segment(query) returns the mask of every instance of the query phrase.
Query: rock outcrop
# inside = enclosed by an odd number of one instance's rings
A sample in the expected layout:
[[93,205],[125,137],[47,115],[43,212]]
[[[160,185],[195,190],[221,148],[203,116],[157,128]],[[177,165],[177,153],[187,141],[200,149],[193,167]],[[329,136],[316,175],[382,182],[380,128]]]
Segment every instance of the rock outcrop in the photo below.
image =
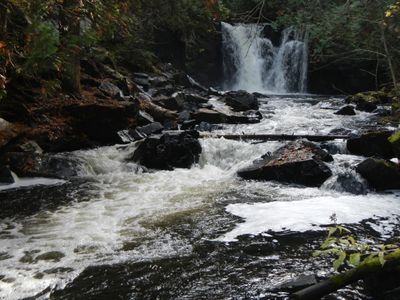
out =
[[356,113],[353,107],[353,106],[348,105],[346,106],[345,106],[340,109],[336,112],[334,113],[337,115],[342,115],[349,116],[356,115]]
[[358,173],[362,175],[368,182],[371,186],[377,190],[400,189],[400,167],[396,164],[386,160],[381,159],[369,158],[358,165],[356,169]]
[[177,131],[173,132],[168,132],[163,134],[150,136],[141,143],[133,155],[132,160],[139,163],[147,168],[161,170],[171,170],[175,168],[190,168],[193,164],[198,162],[202,149],[198,140],[199,136],[199,133],[195,131],[184,131],[182,132]]
[[372,112],[377,109],[377,106],[380,105],[387,104],[391,103],[391,99],[388,95],[388,94],[382,91],[369,91],[371,92],[358,93],[347,98],[346,100],[348,103],[352,103],[356,104],[356,109],[361,111]]
[[376,132],[372,132],[364,134],[359,137],[352,138],[347,141],[347,148],[351,154],[365,156],[369,157],[373,156],[377,156],[389,159],[395,156],[392,146],[388,139],[393,133],[392,131],[380,131]]
[[254,162],[252,166],[241,170],[237,173],[240,177],[245,179],[264,180],[270,181],[271,180],[282,182],[300,184],[307,186],[321,186],[332,174],[331,169],[323,162],[328,162],[333,160],[332,156],[311,142],[300,140],[292,142],[281,148],[271,155],[264,155],[261,159]]
[[259,106],[258,100],[256,96],[245,91],[242,90],[238,91],[232,91],[227,93],[222,97],[221,101],[225,102],[228,105],[235,111],[237,111],[258,110]]

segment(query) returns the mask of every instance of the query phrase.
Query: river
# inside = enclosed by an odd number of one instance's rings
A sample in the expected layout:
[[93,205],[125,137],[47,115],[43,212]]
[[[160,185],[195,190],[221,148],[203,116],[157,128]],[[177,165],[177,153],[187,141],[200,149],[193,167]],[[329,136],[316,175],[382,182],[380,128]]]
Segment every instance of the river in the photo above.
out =
[[[334,213],[338,223],[347,224],[362,239],[379,241],[397,234],[400,211],[400,199],[397,192],[377,194],[368,190],[366,183],[354,171],[354,166],[364,158],[347,154],[344,140],[329,141],[321,146],[333,153],[334,162],[329,164],[334,174],[320,189],[269,182],[244,181],[238,178],[235,172],[267,152],[271,152],[282,146],[284,142],[231,141],[223,139],[208,138],[201,141],[203,150],[199,164],[189,169],[178,169],[171,171],[143,172],[139,166],[126,161],[136,147],[134,143],[63,154],[80,162],[79,176],[67,182],[38,179],[25,179],[12,186],[3,186],[0,197],[6,197],[18,204],[19,211],[12,216],[0,219],[0,299],[20,299],[40,294],[43,298],[60,299],[257,299],[286,299],[289,294],[275,289],[279,284],[302,274],[314,274],[321,279],[330,269],[330,261],[311,257],[325,235],[324,226],[332,223],[331,217]],[[250,125],[225,125],[215,132],[224,133],[274,133],[297,134],[358,133],[374,124],[370,114],[360,112],[355,116],[340,116],[333,114],[343,103],[343,98],[304,95],[288,96],[280,95],[260,100],[263,122]],[[354,287],[340,292],[348,299],[369,299],[359,291],[360,287]],[[352,180],[351,189],[360,195],[350,194],[337,179],[340,174],[347,174]]]

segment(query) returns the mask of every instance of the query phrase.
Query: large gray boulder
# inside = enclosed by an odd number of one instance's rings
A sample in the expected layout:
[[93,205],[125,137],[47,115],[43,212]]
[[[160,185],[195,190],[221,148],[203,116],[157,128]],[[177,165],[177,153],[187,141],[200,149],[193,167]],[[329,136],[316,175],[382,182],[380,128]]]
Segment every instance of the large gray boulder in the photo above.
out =
[[244,179],[256,180],[277,181],[281,182],[299,184],[307,186],[316,187],[321,186],[332,174],[331,169],[323,162],[328,162],[333,160],[332,156],[314,144],[310,142],[302,140],[298,140],[290,143],[279,149],[271,155],[264,155],[261,159],[254,162],[253,165],[238,172],[239,176]]
[[238,90],[240,91],[233,91],[226,93],[222,99],[221,100],[227,104],[229,106],[235,111],[259,110],[259,105],[257,97],[254,95],[242,90]]

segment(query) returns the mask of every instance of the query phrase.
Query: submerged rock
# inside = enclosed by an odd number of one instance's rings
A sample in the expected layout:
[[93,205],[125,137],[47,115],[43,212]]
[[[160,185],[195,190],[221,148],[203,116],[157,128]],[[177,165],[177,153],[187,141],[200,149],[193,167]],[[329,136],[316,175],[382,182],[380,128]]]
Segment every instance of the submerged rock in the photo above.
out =
[[388,139],[393,133],[392,131],[381,131],[379,132],[372,132],[365,134],[361,135],[360,137],[352,138],[347,141],[347,148],[351,154],[357,155],[368,156],[366,157],[377,156],[389,159],[395,156],[391,145]]
[[221,100],[231,107],[236,111],[258,110],[259,108],[259,104],[256,96],[245,91],[241,90],[239,91],[233,91],[229,92],[226,94],[224,96]]
[[353,107],[354,106],[347,105],[349,106],[345,106],[341,108],[341,109],[334,113],[337,115],[345,115],[347,116],[356,115],[356,113]]
[[69,179],[72,177],[78,176],[82,165],[82,162],[78,159],[72,156],[64,154],[40,154],[29,152],[12,152],[8,154],[10,169],[20,177],[43,177],[65,179]]
[[240,170],[237,174],[244,179],[267,180],[273,180],[281,182],[300,184],[307,186],[321,186],[332,174],[331,169],[323,162],[328,162],[333,160],[332,156],[311,142],[300,140],[288,144],[278,150],[270,156],[265,155],[259,160],[254,162],[253,166]]
[[386,160],[381,159],[369,158],[357,166],[356,171],[364,177],[369,183],[373,187],[377,190],[400,189],[400,167],[394,163]]
[[279,285],[276,289],[289,292],[295,292],[303,289],[310,286],[317,284],[317,280],[315,276],[316,275],[302,275],[298,277],[291,280],[289,280]]
[[356,174],[350,173],[342,173],[327,181],[324,186],[330,189],[340,192],[344,192],[353,194],[358,195],[363,195],[367,194],[368,188],[368,184]]
[[159,135],[154,135],[144,140],[139,146],[133,155],[132,159],[135,161],[148,168],[163,170],[171,170],[175,168],[190,168],[193,164],[198,162],[202,149],[198,139],[199,137],[199,133],[195,131],[185,131],[183,132],[170,132]]

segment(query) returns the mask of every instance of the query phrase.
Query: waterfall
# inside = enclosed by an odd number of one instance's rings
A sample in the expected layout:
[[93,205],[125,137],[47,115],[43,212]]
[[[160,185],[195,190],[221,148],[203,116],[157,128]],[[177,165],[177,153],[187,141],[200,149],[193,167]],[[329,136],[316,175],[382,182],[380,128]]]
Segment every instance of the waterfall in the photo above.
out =
[[308,62],[307,39],[306,33],[298,31],[291,27],[283,31],[281,41],[279,46],[274,46],[271,40],[263,36],[264,25],[248,24],[243,24],[231,25],[227,23],[222,23],[224,70],[224,75],[225,81],[224,88],[230,90],[237,90],[242,89],[254,92],[275,93],[305,93],[307,89],[307,74]]

